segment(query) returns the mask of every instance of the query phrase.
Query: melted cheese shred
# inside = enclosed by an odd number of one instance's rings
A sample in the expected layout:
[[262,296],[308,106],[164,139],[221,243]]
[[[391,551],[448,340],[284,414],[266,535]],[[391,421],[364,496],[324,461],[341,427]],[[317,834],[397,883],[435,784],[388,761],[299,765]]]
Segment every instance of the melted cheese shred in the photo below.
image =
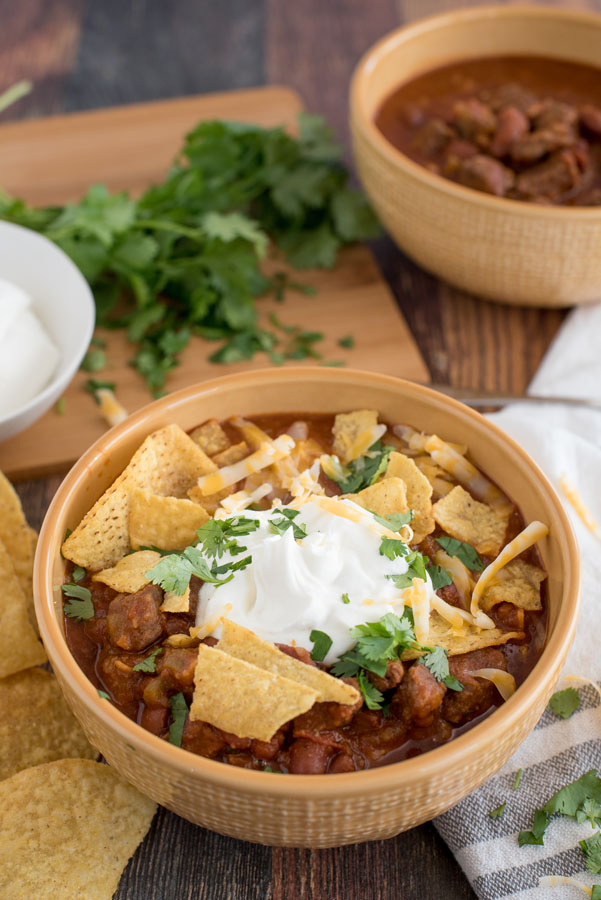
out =
[[465,610],[469,606],[473,584],[469,571],[465,565],[460,561],[458,557],[451,557],[442,548],[435,552],[433,559],[436,565],[447,571],[452,578],[462,604]]
[[356,437],[348,455],[349,461],[353,461],[366,454],[370,447],[384,435],[387,429],[386,425],[380,424],[365,429]]
[[580,889],[590,897],[592,896],[592,888],[572,877],[559,875],[551,875],[547,876],[544,876],[539,879],[538,886],[541,887],[573,886]]
[[597,539],[601,541],[601,527],[585,504],[576,488],[569,480],[565,474],[560,477],[560,488],[585,526]]
[[589,685],[596,691],[601,699],[601,690],[598,684],[594,681],[584,676],[572,675],[563,676],[563,681],[568,682],[575,682]]
[[218,520],[237,515],[241,513],[250,506],[258,502],[266,496],[272,491],[272,484],[265,482],[257,487],[253,492],[242,490],[223,498],[219,507],[215,513],[214,518]]
[[110,427],[114,427],[126,419],[128,414],[127,411],[117,399],[112,389],[106,388],[99,388],[95,393],[99,403],[101,414],[107,422]]
[[482,573],[474,588],[472,595],[470,611],[475,618],[482,614],[479,608],[479,602],[484,592],[496,574],[508,563],[549,533],[548,527],[539,521],[535,521],[530,524],[511,541],[505,546],[497,557]]
[[413,612],[414,620],[414,629],[417,642],[421,644],[427,644],[429,635],[430,601],[427,588],[425,582],[421,579],[417,578],[413,578],[412,586],[404,590],[403,595],[403,600],[404,604],[410,606]]
[[515,677],[512,674],[501,669],[493,668],[481,668],[473,673],[475,677],[484,679],[494,684],[504,701],[506,701],[515,693],[516,687]]
[[198,485],[203,496],[208,496],[232,485],[250,475],[262,470],[287,457],[296,444],[288,434],[283,434],[274,440],[263,444],[254,453],[234,464],[223,467],[216,472],[198,478]]
[[465,625],[476,625],[475,621],[469,612],[455,607],[448,603],[442,598],[435,594],[431,601],[432,608],[439,613],[439,615],[449,623],[455,632],[460,633],[465,632]]

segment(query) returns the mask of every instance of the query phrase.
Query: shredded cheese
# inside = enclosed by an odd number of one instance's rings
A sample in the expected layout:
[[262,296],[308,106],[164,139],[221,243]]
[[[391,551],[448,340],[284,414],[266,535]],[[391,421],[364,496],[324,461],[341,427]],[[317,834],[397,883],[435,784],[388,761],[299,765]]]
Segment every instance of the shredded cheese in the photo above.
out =
[[311,496],[325,494],[324,489],[318,482],[320,467],[320,460],[316,459],[311,466],[295,476],[283,479],[283,486],[291,493],[292,497],[304,502]]
[[271,492],[272,488],[271,484],[266,482],[262,484],[252,492],[242,490],[223,498],[219,508],[215,511],[214,519],[224,519],[230,516],[237,515],[241,513],[251,505],[258,502]]
[[504,700],[507,700],[515,693],[516,687],[515,679],[513,675],[501,669],[493,668],[482,668],[472,673],[477,677],[487,680],[493,683]]
[[578,682],[589,685],[596,691],[601,699],[601,690],[598,684],[593,680],[583,676],[573,675],[566,675],[568,676],[563,676],[563,680],[567,682]]
[[469,570],[457,557],[450,557],[442,548],[437,550],[433,557],[435,564],[447,571],[452,577],[463,607],[467,609],[470,603],[471,594],[473,585]]
[[428,593],[425,582],[421,579],[417,578],[413,578],[411,587],[407,588],[403,591],[403,600],[404,604],[410,606],[413,612],[414,620],[414,629],[417,642],[421,644],[427,644],[429,635],[430,607],[430,602]]
[[365,455],[369,448],[384,435],[387,429],[386,425],[382,424],[378,424],[365,429],[356,437],[352,446],[349,451],[348,457],[349,461],[353,461],[361,456]]
[[475,623],[473,618],[469,612],[455,607],[448,603],[436,594],[431,600],[432,608],[438,612],[440,616],[446,620],[456,632],[464,632],[466,625],[474,625]]
[[128,415],[127,411],[117,399],[113,391],[107,388],[99,388],[94,392],[99,402],[101,413],[111,428],[121,423]]
[[288,456],[295,445],[294,441],[289,435],[283,434],[270,443],[263,443],[254,453],[234,464],[223,467],[216,472],[198,478],[198,485],[203,496],[208,496],[234,484],[251,474],[259,471]]
[[569,885],[574,886],[582,890],[590,897],[592,896],[592,888],[572,877],[558,875],[542,876],[538,883],[539,887],[551,887]]
[[430,435],[425,444],[425,449],[439,466],[449,472],[457,481],[468,489],[479,500],[490,505],[500,513],[504,515],[509,515],[514,507],[510,500],[471,463],[451,446],[443,441],[437,435]]
[[560,486],[562,491],[587,529],[598,539],[601,540],[601,527],[585,504],[576,488],[569,480],[565,474],[560,477]]
[[479,602],[484,592],[494,577],[505,565],[534,544],[541,538],[547,535],[549,531],[548,527],[539,521],[535,521],[530,524],[502,549],[497,557],[482,573],[476,584],[472,595],[470,611],[475,618],[482,614],[479,608]]

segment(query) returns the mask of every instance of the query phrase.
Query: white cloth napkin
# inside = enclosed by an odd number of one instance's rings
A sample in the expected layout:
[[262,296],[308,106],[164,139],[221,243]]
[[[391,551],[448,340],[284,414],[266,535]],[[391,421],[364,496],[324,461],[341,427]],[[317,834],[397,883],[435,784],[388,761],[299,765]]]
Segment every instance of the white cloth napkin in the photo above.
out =
[[[585,894],[574,886],[538,887],[541,875],[570,875],[587,884],[601,884],[601,875],[590,875],[577,842],[594,834],[589,823],[580,825],[562,816],[554,817],[545,834],[544,846],[517,847],[517,831],[530,829],[534,810],[543,805],[558,789],[593,768],[601,768],[601,705],[594,688],[560,682],[559,687],[578,687],[581,699],[580,707],[568,720],[561,720],[547,709],[535,730],[498,774],[434,823],[451,848],[481,900],[555,900],[585,898]],[[563,674],[576,674],[601,682],[601,541],[587,528],[561,492],[560,478],[567,476],[595,518],[601,524],[601,413],[580,408],[534,404],[514,405],[490,417],[533,456],[558,491],[576,531],[582,555],[583,601],[576,638]],[[569,315],[530,386],[530,393],[579,397],[601,401],[601,305],[577,309]],[[506,801],[504,817],[492,820],[487,814]],[[519,789],[512,790],[518,769],[524,770]]]

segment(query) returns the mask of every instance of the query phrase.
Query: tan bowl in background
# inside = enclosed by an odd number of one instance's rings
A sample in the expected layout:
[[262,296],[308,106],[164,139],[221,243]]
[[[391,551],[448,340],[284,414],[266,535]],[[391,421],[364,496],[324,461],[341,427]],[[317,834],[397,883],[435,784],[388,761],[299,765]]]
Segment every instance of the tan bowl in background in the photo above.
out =
[[[58,490],[42,527],[35,564],[34,585],[37,617],[47,653],[67,699],[91,741],[124,777],[164,806],[195,823],[244,840],[284,846],[325,847],[389,837],[442,813],[497,771],[536,724],[552,692],[574,635],[579,603],[579,558],[574,536],[559,499],[534,462],[495,426],[460,403],[423,387],[391,377],[358,371],[317,368],[288,368],[237,374],[187,388],[147,406],[102,437],[74,466]],[[60,587],[66,570],[59,549],[67,527],[74,528],[93,503],[121,471],[149,432],[173,422],[188,430],[210,417],[277,412],[326,412],[375,407],[388,422],[405,422],[469,446],[471,456],[519,503],[526,520],[539,519],[550,525],[550,535],[539,546],[548,573],[549,635],[544,653],[524,685],[492,716],[452,742],[416,758],[368,771],[322,776],[280,775],[244,770],[200,757],[168,744],[135,724],[98,695],[69,652],[64,638]]]
[[381,221],[400,248],[423,267],[458,287],[490,299],[515,304],[552,307],[591,303],[601,298],[601,207],[552,207],[495,197],[459,185],[429,172],[396,149],[374,125],[374,118],[382,103],[400,84],[431,69],[460,60],[485,56],[511,54],[548,56],[600,66],[601,15],[548,7],[494,6],[465,9],[432,17],[390,33],[365,54],[355,70],[350,91],[350,119],[357,168],[364,186]]

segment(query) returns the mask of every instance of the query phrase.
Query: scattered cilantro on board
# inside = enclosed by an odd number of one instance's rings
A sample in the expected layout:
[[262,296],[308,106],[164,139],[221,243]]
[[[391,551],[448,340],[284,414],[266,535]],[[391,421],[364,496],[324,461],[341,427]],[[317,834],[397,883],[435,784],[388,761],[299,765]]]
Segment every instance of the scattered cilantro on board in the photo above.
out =
[[560,814],[582,823],[588,819],[593,824],[601,828],[601,819],[597,817],[601,809],[601,780],[598,776],[596,770],[592,769],[574,781],[566,785],[554,794],[545,804],[542,808],[535,810],[531,830],[527,831],[521,831],[518,836],[519,847],[529,844],[543,845],[544,841],[544,834],[551,820],[551,815]]
[[580,704],[580,699],[578,691],[572,687],[567,689],[558,691],[553,694],[548,704],[550,709],[559,717],[565,719],[569,718],[578,708]]
[[[190,132],[164,181],[148,189],[137,201],[124,192],[110,193],[104,185],[93,185],[78,202],[59,207],[34,208],[0,190],[0,217],[44,234],[70,256],[94,289],[98,326],[123,329],[135,347],[132,363],[153,393],[160,393],[192,335],[226,342],[211,358],[224,363],[251,358],[257,351],[299,360],[316,354],[313,343],[321,338],[299,329],[289,353],[278,350],[282,336],[258,327],[255,299],[270,292],[280,301],[286,287],[300,288],[279,273],[269,278],[260,268],[269,244],[295,268],[333,267],[342,245],[378,235],[380,228],[364,197],[347,185],[348,175],[329,129],[320,117],[301,112],[298,119],[298,137],[291,137],[285,130],[224,121],[204,121]],[[94,349],[87,356],[89,371],[98,371],[102,357]]]
[[502,818],[505,812],[506,808],[506,802],[504,802],[497,807],[489,812],[488,815],[491,819],[498,819]]

